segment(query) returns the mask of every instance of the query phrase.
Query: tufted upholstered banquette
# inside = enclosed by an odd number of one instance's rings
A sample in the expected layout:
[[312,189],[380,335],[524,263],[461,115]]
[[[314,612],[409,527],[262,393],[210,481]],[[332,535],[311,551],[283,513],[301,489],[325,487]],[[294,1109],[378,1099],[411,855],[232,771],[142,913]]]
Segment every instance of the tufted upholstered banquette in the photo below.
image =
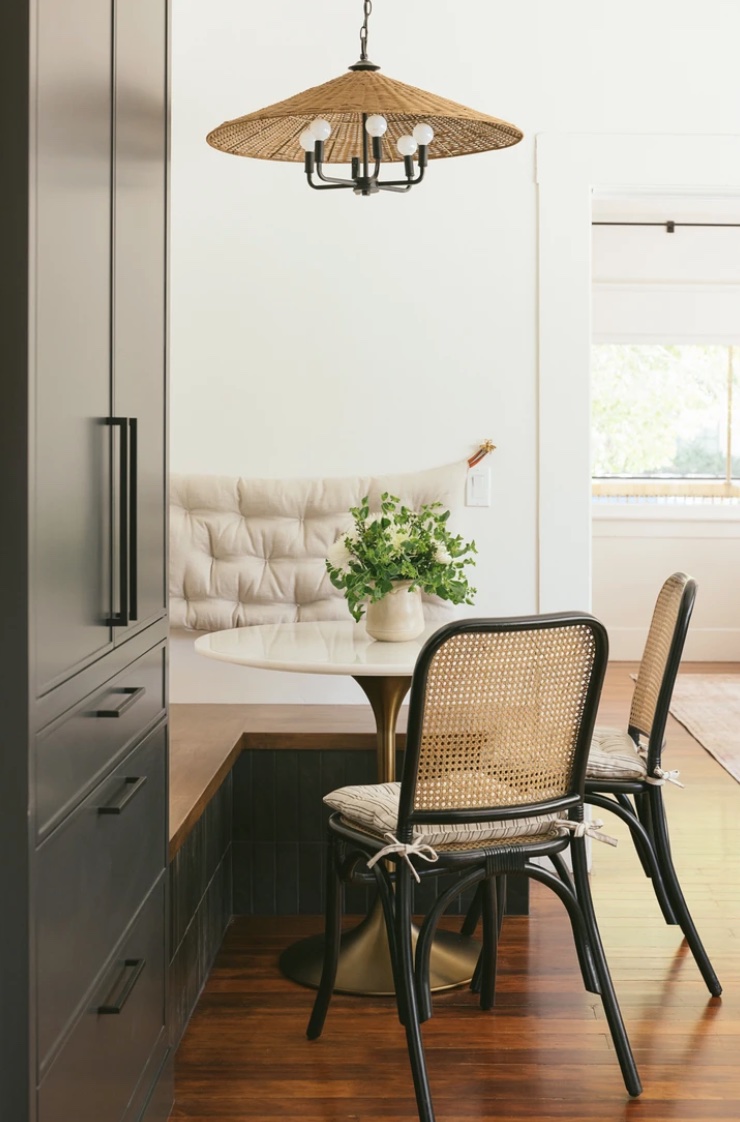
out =
[[[368,494],[372,510],[380,510],[380,495],[386,491],[398,496],[412,508],[436,500],[452,511],[462,506],[467,464],[462,461],[427,471],[386,476],[315,479],[253,479],[200,475],[172,475],[170,494],[170,615],[172,627],[211,631],[263,623],[350,619],[344,596],[331,585],[325,566],[326,552],[341,533],[352,525],[348,510]],[[430,620],[448,618],[450,605],[425,596],[425,613]]]

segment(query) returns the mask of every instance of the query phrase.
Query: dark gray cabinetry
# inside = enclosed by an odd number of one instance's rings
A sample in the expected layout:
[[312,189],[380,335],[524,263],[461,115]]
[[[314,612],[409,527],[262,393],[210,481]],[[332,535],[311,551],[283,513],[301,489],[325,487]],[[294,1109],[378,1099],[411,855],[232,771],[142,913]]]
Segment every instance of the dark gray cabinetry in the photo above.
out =
[[3,173],[0,177],[0,335],[3,341],[0,477],[3,481],[0,579],[5,605],[0,633],[0,907],[0,1120],[13,1122],[164,1122],[169,1110],[166,969],[169,954],[166,888],[168,758],[166,678],[166,231],[168,115],[168,0],[16,0],[0,6],[0,134],[3,138]]
[[105,424],[111,413],[110,302],[112,60],[113,9],[99,0],[39,0],[35,15],[38,46],[35,97],[36,144],[32,169],[30,227],[34,250],[30,281],[33,289],[31,365],[35,374],[35,501],[33,515],[37,683],[42,690],[76,667],[104,652],[114,633],[106,620],[112,613],[111,572],[111,428]]
[[160,559],[164,552],[164,445],[165,255],[166,49],[168,40],[164,0],[37,0],[38,65],[36,118],[38,138],[35,185],[35,229],[36,507],[35,511],[36,673],[39,692],[45,691],[164,614],[165,588]]

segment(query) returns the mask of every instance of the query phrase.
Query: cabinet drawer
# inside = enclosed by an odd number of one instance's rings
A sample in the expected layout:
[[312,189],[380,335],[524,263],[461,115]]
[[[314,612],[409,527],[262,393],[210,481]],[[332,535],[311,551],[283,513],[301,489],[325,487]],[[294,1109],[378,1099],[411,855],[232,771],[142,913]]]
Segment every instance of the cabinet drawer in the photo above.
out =
[[160,727],[116,768],[40,847],[37,862],[37,959],[39,1059],[43,1061],[79,1004],[166,863],[166,732]]
[[[143,907],[138,918],[94,989],[79,1020],[47,1073],[39,1089],[38,1122],[119,1122],[163,1029],[165,1002],[165,883],[164,876]],[[101,1008],[120,1008],[120,1012],[100,1012]]]
[[159,646],[140,657],[124,671],[88,697],[75,709],[38,736],[36,754],[36,822],[38,839],[44,837],[83,793],[94,785],[117,757],[123,754],[165,710],[165,647]]

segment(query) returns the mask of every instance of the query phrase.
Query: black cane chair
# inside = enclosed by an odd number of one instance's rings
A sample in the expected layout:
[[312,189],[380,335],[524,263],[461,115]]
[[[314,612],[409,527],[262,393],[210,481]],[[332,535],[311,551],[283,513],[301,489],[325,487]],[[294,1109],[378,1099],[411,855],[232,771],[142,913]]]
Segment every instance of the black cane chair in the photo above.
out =
[[663,770],[662,758],[669,707],[696,595],[696,583],[688,575],[678,572],[667,578],[658,596],[636,681],[627,731],[596,727],[586,772],[585,801],[601,809],[611,811],[627,824],[645,872],[651,881],[666,922],[680,926],[710,993],[719,997],[722,988],[702,943],[688,909],[672,859],[663,795],[664,784],[678,781],[678,772]]
[[[603,625],[587,614],[562,614],[509,620],[462,620],[441,627],[422,648],[413,677],[402,783],[342,788],[324,799],[335,811],[330,820],[325,953],[322,977],[306,1034],[313,1040],[321,1034],[336,977],[344,882],[371,867],[382,901],[391,954],[399,1016],[405,1028],[420,1122],[434,1122],[420,1024],[431,1016],[429,957],[437,921],[458,893],[483,883],[483,947],[480,959],[480,1007],[490,1009],[494,1001],[497,912],[496,878],[505,873],[524,874],[549,886],[563,901],[570,919],[583,980],[589,992],[600,993],[627,1090],[635,1097],[642,1089],[601,944],[588,883],[584,832],[598,832],[583,821],[583,788],[587,758],[609,647]],[[454,875],[454,882],[440,893],[421,926],[414,956],[412,941],[413,881],[432,869]],[[545,855],[553,861],[555,873],[532,861]],[[562,856],[570,848],[572,877]]]

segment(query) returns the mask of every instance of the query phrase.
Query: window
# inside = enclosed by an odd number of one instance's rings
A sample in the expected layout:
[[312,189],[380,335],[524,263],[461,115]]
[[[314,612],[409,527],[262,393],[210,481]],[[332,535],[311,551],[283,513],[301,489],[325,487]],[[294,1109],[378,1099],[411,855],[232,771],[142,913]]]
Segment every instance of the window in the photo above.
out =
[[592,349],[592,458],[593,494],[598,497],[678,497],[706,501],[740,501],[740,347],[721,345],[596,344]]

